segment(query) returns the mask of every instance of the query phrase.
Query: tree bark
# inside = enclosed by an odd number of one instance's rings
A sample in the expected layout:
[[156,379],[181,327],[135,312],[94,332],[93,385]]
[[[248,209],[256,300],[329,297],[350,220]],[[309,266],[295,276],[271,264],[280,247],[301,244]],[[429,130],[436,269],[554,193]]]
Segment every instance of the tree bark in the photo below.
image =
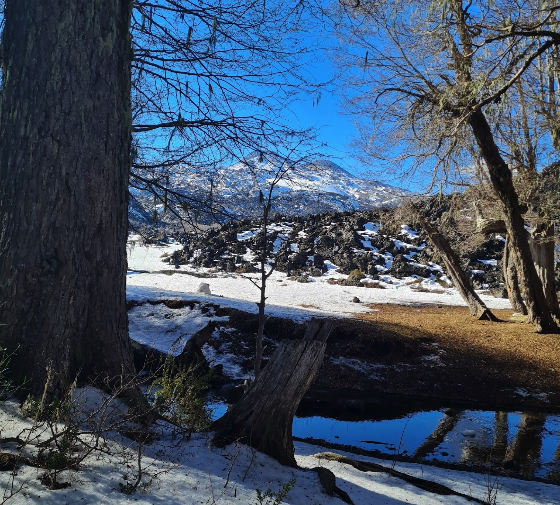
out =
[[273,457],[284,465],[296,467],[292,434],[293,418],[300,401],[314,379],[322,362],[327,339],[332,329],[332,321],[311,320],[303,340],[298,341],[282,340],[266,366],[241,400],[229,411],[209,428],[216,431],[212,441],[215,446],[222,447],[237,440],[248,444],[260,451]]
[[489,125],[484,114],[480,109],[476,109],[469,117],[469,122],[482,157],[485,161],[493,188],[501,203],[506,227],[511,245],[515,252],[514,258],[528,313],[528,322],[534,325],[536,331],[544,333],[558,333],[559,329],[553,318],[545,297],[542,284],[534,265],[516,190],[513,184],[511,171],[501,155],[495,142]]
[[538,275],[542,283],[544,294],[549,308],[556,318],[560,319],[560,310],[555,285],[554,258],[555,247],[554,232],[554,225],[550,223],[546,223],[538,227],[530,234],[529,243],[534,264]]
[[428,221],[424,217],[419,209],[413,207],[417,218],[420,224],[428,236],[430,241],[442,257],[446,271],[451,278],[456,288],[463,299],[467,303],[471,315],[481,320],[499,321],[482,301],[473,288],[462,267],[459,259],[444,235],[436,231]]
[[125,300],[128,187],[131,137],[130,75],[131,55],[130,23],[131,2],[126,0],[7,0],[5,6],[5,26],[2,36],[2,85],[0,99],[0,288],[0,344],[15,352],[12,358],[14,379],[34,396],[42,396],[48,376],[47,400],[60,397],[79,373],[98,376],[108,385],[116,385],[134,376]]
[[527,315],[527,309],[523,300],[520,288],[515,262],[513,256],[515,252],[512,248],[510,241],[506,234],[506,241],[503,254],[503,273],[509,300],[513,310],[517,313]]

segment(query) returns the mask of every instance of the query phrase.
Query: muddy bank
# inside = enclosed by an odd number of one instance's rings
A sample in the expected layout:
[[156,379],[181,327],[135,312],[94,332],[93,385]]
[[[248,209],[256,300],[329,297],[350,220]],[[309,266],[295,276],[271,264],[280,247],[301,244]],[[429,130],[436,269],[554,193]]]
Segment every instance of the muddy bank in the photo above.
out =
[[[560,335],[536,335],[530,326],[512,317],[512,311],[495,311],[502,323],[474,320],[464,307],[376,305],[370,307],[370,312],[353,318],[337,319],[327,346],[325,358],[312,389],[324,402],[326,398],[355,399],[343,408],[360,407],[368,396],[403,397],[430,404],[435,403],[434,409],[455,404],[491,410],[534,410],[544,412],[560,412]],[[220,365],[232,381],[245,379],[253,368],[254,342],[257,326],[257,315],[196,301],[169,301],[145,302],[152,307],[142,316],[134,314],[134,304],[130,304],[130,318],[145,317],[144,321],[136,320],[135,324],[145,324],[145,320],[157,318],[155,312],[166,322],[144,327],[147,333],[153,330],[163,331],[160,337],[182,336],[186,330],[173,321],[188,321],[188,311],[200,321],[200,330],[211,319],[219,321],[205,347],[206,357]],[[301,339],[306,326],[284,318],[270,317],[265,325],[264,350],[265,363],[282,339]],[[165,308],[166,314],[158,314],[157,305]],[[161,324],[168,324],[170,328],[163,330]]]
[[[550,412],[560,412],[560,335],[536,335],[528,324],[512,319],[512,311],[497,311],[497,315],[506,322],[494,323],[474,320],[463,307],[421,307],[382,305],[371,307],[372,312],[355,318],[338,320],[329,340],[325,359],[312,389],[321,396],[337,397],[336,390],[353,391],[358,407],[362,396],[403,396],[437,405],[463,404],[478,405],[484,409],[533,409]],[[225,328],[208,343],[218,349],[226,338],[230,343],[229,350],[243,357],[243,363],[249,370],[252,365],[253,340],[257,323],[256,316],[235,310],[219,308],[217,314],[229,315],[229,328]],[[281,338],[301,338],[305,326],[283,319],[270,317],[266,326],[266,356],[270,355]]]

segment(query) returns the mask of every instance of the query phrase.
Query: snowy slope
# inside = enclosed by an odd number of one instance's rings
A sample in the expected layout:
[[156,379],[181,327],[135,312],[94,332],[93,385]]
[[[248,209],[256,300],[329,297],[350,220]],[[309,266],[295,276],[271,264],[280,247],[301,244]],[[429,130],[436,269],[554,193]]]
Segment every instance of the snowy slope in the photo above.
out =
[[[280,503],[272,498],[258,501],[257,488],[265,493],[267,489],[278,492],[285,484],[292,482],[293,488],[281,502],[287,505],[339,505],[343,503],[337,496],[328,496],[321,487],[317,473],[305,470],[320,465],[334,472],[337,484],[358,505],[468,505],[473,502],[466,498],[432,493],[384,473],[362,472],[347,464],[318,459],[315,455],[324,451],[321,447],[295,442],[295,456],[300,469],[284,467],[274,460],[239,443],[220,449],[209,445],[209,434],[195,434],[190,441],[177,436],[173,427],[161,421],[156,422],[149,441],[139,449],[137,443],[118,432],[112,422],[100,423],[99,448],[86,457],[76,470],[65,470],[58,474],[57,481],[67,487],[51,490],[39,481],[45,470],[21,464],[17,471],[1,471],[0,475],[3,503],[18,505],[40,503],[49,505],[76,504],[107,504],[118,505],[135,504],[196,505],[202,504],[235,505],[250,505]],[[407,474],[447,486],[456,491],[482,500],[488,496],[489,487],[487,475],[400,463],[395,468]],[[495,484],[497,501],[492,503],[513,505],[560,504],[560,488],[554,485],[504,478]],[[15,402],[0,402],[0,426],[4,437],[14,437],[31,432],[33,442],[47,440],[49,432],[23,415]],[[98,390],[88,388],[76,392],[74,405],[86,413],[103,404],[108,412],[125,410],[118,400],[110,400]],[[24,456],[31,457],[38,452],[31,442],[23,449]],[[386,462],[348,454],[349,457],[389,466]],[[138,480],[140,460],[141,470],[137,490],[129,494],[124,491]],[[20,449],[9,442],[3,451],[19,454]],[[91,435],[81,434],[80,439],[87,443],[94,440]]]

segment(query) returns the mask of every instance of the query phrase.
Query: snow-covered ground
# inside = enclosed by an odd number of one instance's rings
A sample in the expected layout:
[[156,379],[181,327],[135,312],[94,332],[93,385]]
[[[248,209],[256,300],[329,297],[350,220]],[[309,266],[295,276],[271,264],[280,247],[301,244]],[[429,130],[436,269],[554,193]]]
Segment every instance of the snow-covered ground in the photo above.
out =
[[[336,285],[327,283],[329,279],[343,279],[347,277],[333,268],[321,277],[309,278],[311,282],[303,283],[288,279],[285,273],[274,272],[267,282],[267,314],[303,321],[315,315],[342,317],[350,317],[354,314],[371,312],[370,304],[430,304],[464,306],[464,302],[456,290],[452,288],[446,288],[432,280],[428,279],[421,281],[412,277],[400,279],[381,274],[380,288],[368,288]],[[214,273],[209,269],[183,265],[178,269],[162,261],[162,255],[180,248],[178,244],[148,247],[129,243],[129,272],[127,286],[127,299],[138,301],[172,298],[203,300],[226,307],[236,308],[249,312],[257,312],[258,290],[247,277],[258,278],[258,274],[236,274]],[[511,308],[508,300],[479,293],[482,299],[490,309],[502,309]],[[198,292],[200,283],[208,283],[211,295]],[[360,299],[359,304],[353,301],[354,297]]]
[[[294,505],[323,505],[344,503],[338,498],[326,495],[321,486],[317,473],[303,470],[319,466],[328,468],[335,474],[337,486],[348,494],[355,504],[374,505],[466,505],[471,502],[464,497],[434,494],[381,472],[362,472],[347,464],[316,458],[316,454],[324,452],[323,448],[299,442],[295,442],[296,460],[301,469],[283,467],[274,460],[241,444],[233,444],[222,449],[209,446],[209,434],[195,435],[189,442],[174,435],[172,427],[159,420],[153,430],[153,439],[142,447],[140,460],[142,478],[135,492],[129,495],[121,491],[128,484],[135,484],[138,474],[138,445],[111,427],[103,435],[99,451],[95,451],[82,462],[78,470],[64,471],[57,478],[58,482],[71,484],[64,489],[48,490],[39,480],[46,470],[23,465],[16,472],[0,471],[0,482],[5,502],[16,504],[42,503],[47,504],[164,504],[168,505],[221,504],[259,505],[256,490],[277,492],[292,480],[293,488],[282,502]],[[378,463],[405,473],[444,485],[458,492],[483,500],[496,490],[496,505],[560,504],[560,486],[503,478],[495,481],[484,475],[403,463],[393,463],[336,451],[353,459]],[[20,415],[18,405],[5,401],[0,408],[0,428],[3,437],[27,438],[34,423]],[[90,389],[78,393],[78,402],[85,410],[95,411],[102,395],[96,390]],[[36,450],[30,443],[22,453],[31,458]],[[45,431],[35,442],[46,439],[51,433]],[[3,443],[3,451],[13,448],[13,444]],[[275,503],[271,500],[262,502],[270,505]]]

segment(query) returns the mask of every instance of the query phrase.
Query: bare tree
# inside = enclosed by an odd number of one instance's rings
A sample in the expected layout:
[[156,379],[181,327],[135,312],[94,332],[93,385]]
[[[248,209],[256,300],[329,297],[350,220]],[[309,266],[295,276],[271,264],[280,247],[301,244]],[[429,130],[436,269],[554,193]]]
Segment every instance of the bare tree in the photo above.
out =
[[[134,55],[133,68],[133,122],[134,142],[131,187],[155,195],[155,203],[180,217],[192,220],[201,213],[224,215],[228,211],[212,198],[217,176],[216,167],[243,160],[247,153],[257,150],[285,155],[297,146],[302,150],[310,147],[314,140],[312,132],[295,130],[286,124],[286,105],[306,92],[315,93],[318,88],[306,66],[316,57],[312,45],[302,43],[302,30],[312,22],[313,3],[288,4],[283,0],[259,0],[250,4],[236,0],[232,2],[214,2],[186,0],[136,1],[132,21]],[[194,189],[182,183],[191,177],[205,183],[207,190],[201,192],[199,183]]]
[[536,35],[525,36],[517,27],[531,19],[533,29],[538,32],[552,10],[524,9],[509,2],[465,2],[461,0],[422,2],[408,0],[397,2],[342,3],[339,8],[345,16],[343,40],[353,42],[352,50],[339,54],[344,63],[355,69],[347,84],[349,111],[370,119],[360,127],[365,140],[364,151],[368,156],[401,161],[402,167],[411,171],[429,169],[432,183],[442,179],[451,183],[462,182],[465,177],[464,167],[482,167],[495,194],[504,220],[528,311],[528,320],[540,332],[555,332],[559,329],[554,321],[532,258],[523,217],[525,208],[520,201],[504,151],[506,147],[495,122],[502,101],[522,75],[551,47],[560,41],[555,33],[542,43]]
[[289,184],[291,179],[302,169],[305,160],[295,160],[288,157],[280,158],[276,156],[259,153],[259,161],[266,165],[261,169],[263,173],[259,178],[262,182],[262,186],[259,191],[259,205],[262,210],[258,244],[259,280],[248,278],[260,291],[260,298],[258,304],[258,327],[256,336],[254,370],[255,380],[260,375],[262,362],[264,330],[267,318],[265,314],[267,281],[274,271],[276,267],[273,248],[274,244],[269,230],[270,222],[274,208],[274,203],[282,196],[277,192],[280,185]]

